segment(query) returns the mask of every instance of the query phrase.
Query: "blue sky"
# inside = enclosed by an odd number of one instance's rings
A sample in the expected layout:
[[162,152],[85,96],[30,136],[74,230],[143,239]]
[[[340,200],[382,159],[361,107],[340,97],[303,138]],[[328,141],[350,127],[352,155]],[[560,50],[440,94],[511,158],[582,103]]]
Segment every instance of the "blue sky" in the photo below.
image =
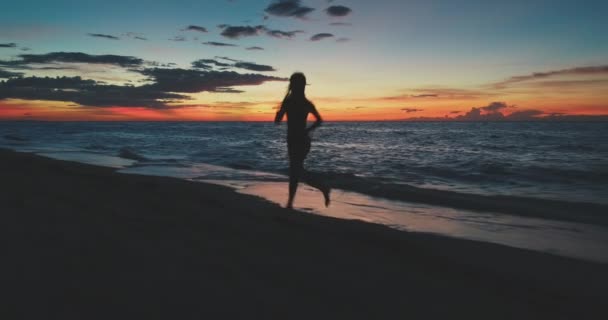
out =
[[[608,56],[608,2],[604,1],[435,1],[287,0],[315,10],[303,17],[283,17],[270,14],[264,10],[277,1],[250,0],[176,1],[64,1],[5,1],[0,17],[0,43],[17,43],[16,49],[0,48],[0,60],[18,59],[19,54],[43,54],[51,52],[83,52],[89,54],[112,54],[138,57],[149,61],[172,62],[183,68],[188,68],[193,60],[220,56],[272,66],[277,70],[273,75],[286,78],[293,71],[305,71],[317,88],[317,97],[330,99],[356,95],[360,99],[399,94],[407,90],[434,87],[476,88],[511,77],[533,73],[607,64]],[[235,39],[220,36],[222,24],[234,26],[252,26],[263,25],[270,30],[301,31],[291,39],[277,39],[263,34]],[[283,84],[275,83],[249,89],[254,100],[276,92]],[[324,9],[337,5],[345,6],[353,10],[344,17],[330,17]],[[209,32],[183,31],[188,24],[205,27]],[[309,37],[320,33],[331,33],[333,37],[311,42]],[[234,47],[212,47],[201,42],[220,42],[238,45]],[[116,36],[119,40],[88,36],[93,33]],[[263,51],[244,50],[252,46],[264,47]],[[185,41],[170,41],[176,37],[183,37]],[[148,40],[136,40],[133,36],[143,37]],[[243,98],[227,97],[236,101]],[[346,25],[329,25],[336,22]]]

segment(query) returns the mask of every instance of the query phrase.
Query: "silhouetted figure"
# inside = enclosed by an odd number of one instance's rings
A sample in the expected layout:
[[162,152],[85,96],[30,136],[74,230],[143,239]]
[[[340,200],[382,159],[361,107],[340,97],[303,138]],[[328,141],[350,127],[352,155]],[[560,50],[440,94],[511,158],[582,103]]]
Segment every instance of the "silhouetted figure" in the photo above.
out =
[[[303,73],[294,73],[290,78],[290,82],[288,91],[275,118],[275,124],[279,124],[282,120],[283,116],[287,114],[288,129],[287,138],[289,162],[289,196],[287,208],[292,208],[299,181],[301,180],[306,183],[318,189],[323,193],[325,200],[325,205],[328,206],[330,201],[330,187],[319,181],[305,171],[303,164],[311,146],[310,132],[322,123],[321,117],[315,107],[305,96],[306,79]],[[312,113],[316,120],[310,127],[307,127],[307,118],[309,113]]]

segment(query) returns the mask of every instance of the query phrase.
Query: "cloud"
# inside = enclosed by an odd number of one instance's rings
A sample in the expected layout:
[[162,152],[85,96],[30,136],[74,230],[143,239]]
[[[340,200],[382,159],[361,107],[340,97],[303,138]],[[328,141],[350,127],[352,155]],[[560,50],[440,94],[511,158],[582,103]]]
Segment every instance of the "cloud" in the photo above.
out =
[[17,44],[15,43],[0,43],[0,48],[16,48],[17,46]]
[[212,69],[213,67],[206,63],[202,61],[203,59],[199,60],[198,60],[191,63],[192,67],[198,69]]
[[600,75],[608,75],[608,65],[602,65],[596,66],[581,67],[566,69],[557,70],[545,72],[538,72],[527,75],[517,76],[512,77],[503,81],[495,83],[492,85],[494,88],[501,89],[511,85],[523,82],[531,81],[553,77],[560,76],[577,76]]
[[153,68],[141,70],[142,74],[150,77],[153,83],[137,87],[131,86],[108,85],[92,80],[86,80],[79,77],[60,77],[54,78],[28,77],[13,78],[0,82],[0,100],[9,99],[67,101],[86,106],[99,107],[121,106],[128,107],[169,108],[169,104],[191,99],[183,93],[194,93],[204,91],[230,93],[239,93],[244,91],[231,88],[235,86],[258,85],[268,81],[286,81],[287,79],[256,74],[242,74],[234,72],[220,71],[204,71],[198,70]]
[[267,29],[266,34],[272,37],[286,39],[284,38],[289,39],[293,38],[296,34],[300,33],[304,33],[304,31],[300,30],[289,31],[273,30],[268,30]]
[[216,59],[221,59],[234,62],[239,62],[239,60],[234,59],[224,56],[215,56]]
[[89,33],[86,35],[93,37],[109,39],[114,40],[118,40],[121,38],[116,37],[116,36],[104,34],[94,33]]
[[351,9],[345,6],[337,5],[335,6],[331,6],[326,9],[326,13],[331,16],[334,17],[341,17],[349,15],[352,11]]
[[318,41],[327,38],[334,37],[334,35],[329,33],[320,33],[313,35],[310,39],[310,41]]
[[133,39],[147,41],[145,40],[149,40],[142,35],[144,34],[132,32],[127,32],[122,35]]
[[484,97],[491,95],[487,92],[475,90],[451,88],[433,87],[421,88],[407,90],[415,93],[404,94],[395,96],[380,97],[383,100],[398,100],[421,99],[437,99],[460,100],[466,100]]
[[264,11],[270,15],[286,17],[291,17],[304,18],[315,9],[301,5],[301,0],[277,0],[272,3],[266,7]]
[[336,38],[336,42],[341,43],[350,42],[351,40],[350,38],[342,37],[337,39]]
[[238,45],[226,43],[210,41],[208,42],[203,42],[202,44],[211,46],[226,47],[234,47],[238,46]]
[[0,70],[0,78],[5,78],[18,77],[24,74],[21,74],[23,73],[9,71],[1,69]]
[[222,59],[234,62],[233,64],[229,63],[221,62],[217,60],[213,59],[200,59],[192,62],[192,67],[200,69],[211,69],[214,67],[219,67],[223,70],[231,68],[237,68],[261,72],[276,71],[274,67],[266,65],[257,64],[252,62],[240,61],[233,59],[225,57],[221,57]]
[[423,109],[411,108],[402,108],[401,111],[408,113],[423,111]]
[[242,74],[232,71],[206,71],[176,68],[172,69],[153,68],[140,71],[143,75],[149,76],[154,83],[149,86],[161,91],[187,93],[193,93],[205,91],[218,92],[226,88],[236,86],[259,85],[268,81],[285,81],[288,79],[258,74]]
[[[210,92],[239,93],[244,91],[233,87],[259,85],[269,81],[284,81],[288,79],[255,73],[244,74],[231,71],[219,71],[212,68],[240,68],[255,71],[274,71],[274,67],[248,62],[240,61],[226,57],[215,57],[221,61],[213,59],[200,59],[192,63],[193,69],[174,68],[174,64],[147,62],[135,57],[112,55],[92,55],[76,52],[53,52],[48,54],[20,55],[20,60],[4,62],[0,60],[0,65],[8,65],[13,68],[22,68],[34,71],[40,69],[31,67],[39,64],[61,62],[75,62],[97,64],[110,64],[128,68],[128,71],[138,73],[146,78],[142,86],[124,85],[109,85],[103,82],[79,77],[58,77],[54,78],[33,76],[25,77],[18,73],[0,69],[0,78],[9,78],[0,82],[0,100],[8,99],[65,101],[85,106],[100,107],[121,106],[125,107],[172,108],[171,104],[180,103],[191,98],[188,94],[206,91]],[[151,65],[163,67],[147,67]]]
[[172,38],[168,39],[168,40],[177,42],[181,42],[186,41],[186,38],[182,36],[175,36]]
[[416,98],[423,98],[436,97],[440,96],[437,94],[421,94],[417,95],[412,95],[409,97]]
[[206,33],[208,32],[206,28],[201,26],[194,25],[190,25],[185,28],[181,30],[184,31],[194,31]]
[[257,64],[248,62],[238,62],[234,64],[234,67],[253,71],[263,72],[272,71],[276,71],[272,66],[264,65]]
[[164,63],[153,61],[146,61],[145,64],[148,67],[174,67],[178,64],[174,63]]
[[223,29],[221,33],[222,36],[232,39],[237,39],[242,37],[255,36],[259,35],[259,34],[267,29],[263,25],[254,26],[234,26],[223,24],[218,26],[219,28]]
[[193,66],[196,67],[196,65],[212,65],[210,64],[220,67],[229,67],[233,65],[225,63],[212,59],[200,59],[193,62],[192,63]]
[[118,106],[143,106],[151,108],[167,108],[166,103],[189,98],[184,95],[160,91],[148,86],[137,87],[129,86],[105,85],[93,80],[85,80],[79,77],[63,77],[51,78],[27,77],[25,78],[13,78],[0,83],[0,100],[10,98],[15,99],[36,100],[69,101],[85,106],[101,107]]
[[259,50],[264,50],[264,48],[257,46],[253,46],[251,47],[247,47],[246,50],[254,51]]
[[110,55],[93,55],[80,52],[50,52],[52,53],[40,54],[20,54],[19,56],[21,60],[8,61],[0,61],[0,65],[4,65],[21,66],[31,64],[55,63],[59,62],[68,63],[79,63],[102,64],[108,64],[117,65],[123,67],[131,67],[143,65],[143,60],[132,56]]
[[351,23],[341,22],[331,22],[333,23],[329,23],[329,25],[334,26],[349,26],[353,25]]
[[480,109],[490,113],[496,112],[502,109],[509,108],[509,107],[506,103],[502,102],[493,102],[488,105],[480,108]]
[[503,102],[492,102],[486,106],[478,107],[474,107],[469,111],[463,115],[459,115],[453,119],[463,121],[491,121],[514,120],[522,120],[531,119],[544,113],[542,111],[534,110],[525,110],[514,112],[507,116],[500,111],[507,108],[512,108],[515,106],[510,106]]

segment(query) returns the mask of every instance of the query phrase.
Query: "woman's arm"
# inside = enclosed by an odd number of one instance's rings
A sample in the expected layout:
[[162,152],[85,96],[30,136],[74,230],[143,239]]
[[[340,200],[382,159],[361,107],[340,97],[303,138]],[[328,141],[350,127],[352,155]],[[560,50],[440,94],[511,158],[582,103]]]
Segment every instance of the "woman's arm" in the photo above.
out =
[[275,116],[275,121],[274,119],[275,124],[279,124],[282,120],[286,111],[285,104],[284,102],[281,106],[281,108],[277,112]]
[[310,114],[311,112],[315,118],[315,122],[308,128],[306,130],[307,133],[313,130],[322,124],[323,121],[318,111],[317,111],[315,106],[311,102],[310,106],[311,106]]

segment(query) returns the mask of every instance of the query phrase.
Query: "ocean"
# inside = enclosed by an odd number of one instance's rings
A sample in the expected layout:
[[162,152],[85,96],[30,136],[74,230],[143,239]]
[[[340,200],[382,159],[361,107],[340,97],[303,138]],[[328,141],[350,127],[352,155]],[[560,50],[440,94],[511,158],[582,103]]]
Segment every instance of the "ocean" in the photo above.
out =
[[[572,201],[608,204],[608,123],[519,122],[435,123],[389,122],[327,122],[314,133],[312,150],[306,162],[307,169],[320,173],[348,188],[341,180],[356,178],[368,184],[388,183],[474,194],[520,196],[549,199],[568,199]],[[39,152],[87,153],[92,155],[119,156],[138,160],[137,166],[193,167],[200,163],[239,169],[285,174],[288,164],[286,154],[285,125],[277,126],[271,123],[141,122],[4,122],[0,124],[0,146]]]
[[[299,208],[323,214],[380,223],[408,230],[438,233],[547,251],[581,257],[580,250],[596,251],[592,259],[608,260],[608,224],[608,123],[560,122],[326,122],[312,134],[312,148],[305,165],[308,170],[326,179],[334,187],[332,211],[323,211],[321,196],[302,186],[296,199]],[[288,163],[286,147],[286,125],[252,122],[22,122],[0,122],[0,147],[40,154],[55,158],[114,167],[125,173],[161,175],[228,185],[282,204],[287,200],[286,176]],[[415,219],[410,217],[412,212],[418,212]]]

